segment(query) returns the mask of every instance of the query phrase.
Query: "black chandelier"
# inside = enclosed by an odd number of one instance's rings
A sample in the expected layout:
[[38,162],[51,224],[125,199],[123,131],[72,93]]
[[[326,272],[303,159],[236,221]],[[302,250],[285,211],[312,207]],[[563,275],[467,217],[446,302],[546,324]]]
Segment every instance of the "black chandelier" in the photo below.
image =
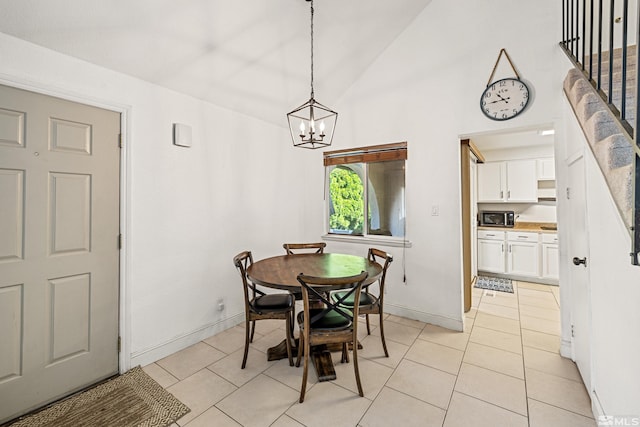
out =
[[311,86],[310,99],[304,104],[287,114],[288,121],[294,147],[298,147],[314,149],[331,145],[338,113],[316,101],[314,97],[314,62],[313,49],[314,45],[313,32],[314,28],[313,23],[314,11],[313,0],[305,0],[310,1],[311,5]]

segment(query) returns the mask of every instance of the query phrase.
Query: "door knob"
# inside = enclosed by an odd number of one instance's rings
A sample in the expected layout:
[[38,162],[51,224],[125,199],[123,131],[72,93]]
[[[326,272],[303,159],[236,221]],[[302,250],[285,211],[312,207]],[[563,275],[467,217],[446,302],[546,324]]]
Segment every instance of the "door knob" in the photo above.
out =
[[574,265],[578,266],[581,264],[583,264],[586,268],[586,261],[587,261],[586,257],[582,258],[574,257],[573,260],[572,259]]

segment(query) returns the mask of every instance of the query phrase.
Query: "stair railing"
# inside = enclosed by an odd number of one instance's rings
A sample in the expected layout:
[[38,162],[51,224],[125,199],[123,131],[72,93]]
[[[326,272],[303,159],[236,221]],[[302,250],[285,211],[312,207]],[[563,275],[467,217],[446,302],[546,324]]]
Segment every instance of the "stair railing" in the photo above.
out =
[[[640,56],[640,7],[637,7],[637,16],[635,16],[635,39],[630,47],[628,38],[630,17],[629,8],[629,0],[618,0],[616,9],[616,0],[563,0],[562,11],[562,39],[560,46],[577,68],[581,70],[600,96],[604,100],[616,119],[634,142],[635,163],[633,183],[634,205],[631,230],[632,246],[631,258],[634,265],[640,265],[640,139],[636,131],[640,126],[640,92],[638,60]],[[634,117],[628,121],[627,100],[628,62],[630,49],[635,49],[636,64],[632,67],[632,79],[636,79],[635,90],[632,96],[634,104]],[[613,78],[614,50],[621,50],[621,80],[618,88]],[[608,80],[603,84],[602,73],[603,53],[608,56]],[[619,88],[621,101],[614,100],[614,94]]]

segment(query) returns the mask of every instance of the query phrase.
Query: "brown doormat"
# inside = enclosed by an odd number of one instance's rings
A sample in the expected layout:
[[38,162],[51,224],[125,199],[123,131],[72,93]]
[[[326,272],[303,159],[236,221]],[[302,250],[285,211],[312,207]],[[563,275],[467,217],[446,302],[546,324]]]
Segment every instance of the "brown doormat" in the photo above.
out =
[[87,427],[110,426],[126,427],[143,426],[166,427],[190,411],[188,407],[178,400],[150,377],[139,367],[135,367],[124,374],[83,392],[72,396],[54,404],[41,411],[23,418],[11,424],[11,427],[35,427],[39,426],[56,427]]

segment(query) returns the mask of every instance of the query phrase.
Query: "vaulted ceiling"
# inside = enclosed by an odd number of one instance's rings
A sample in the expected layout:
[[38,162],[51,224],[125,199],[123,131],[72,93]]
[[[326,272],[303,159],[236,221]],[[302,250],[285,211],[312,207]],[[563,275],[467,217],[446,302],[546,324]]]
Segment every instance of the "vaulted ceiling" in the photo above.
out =
[[[303,0],[120,0],[97,1],[77,0],[0,0],[0,31],[71,56],[157,84],[278,125],[286,126],[285,114],[308,99],[310,90],[310,2]],[[335,105],[342,95],[432,0],[314,0],[314,67],[316,100],[329,106]]]

